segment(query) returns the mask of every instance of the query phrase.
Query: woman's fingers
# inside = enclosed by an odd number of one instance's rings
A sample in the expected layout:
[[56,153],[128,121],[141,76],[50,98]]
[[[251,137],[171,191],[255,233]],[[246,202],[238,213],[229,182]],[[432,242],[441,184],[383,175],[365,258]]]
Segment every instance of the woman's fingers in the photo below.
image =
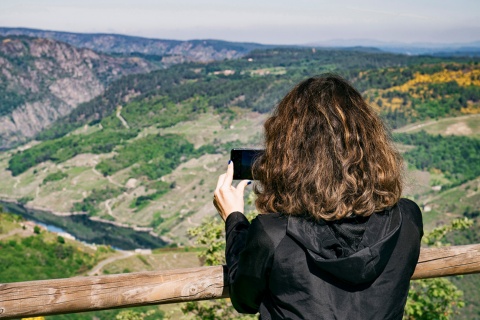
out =
[[219,176],[214,194],[213,204],[224,221],[228,216],[232,212],[238,211],[243,213],[244,209],[244,190],[247,185],[250,184],[250,180],[243,180],[235,187],[232,186],[233,176],[233,163],[230,161],[227,168],[227,172]]
[[225,173],[223,174],[221,174],[218,179],[217,182],[216,190],[220,189],[220,188],[224,183],[226,175]]
[[233,180],[233,176],[234,168],[233,162],[230,160],[227,167],[227,170],[224,182],[223,183],[222,187],[226,188],[230,188],[232,184]]
[[243,198],[243,196],[245,187],[250,184],[251,184],[251,181],[249,180],[243,180],[237,185],[236,190],[237,192],[242,195]]

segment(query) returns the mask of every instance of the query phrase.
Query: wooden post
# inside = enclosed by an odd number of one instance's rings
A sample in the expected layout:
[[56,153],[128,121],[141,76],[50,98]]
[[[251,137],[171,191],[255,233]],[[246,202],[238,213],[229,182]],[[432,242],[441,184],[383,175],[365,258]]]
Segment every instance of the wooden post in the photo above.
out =
[[[89,277],[78,277],[66,279],[59,279],[0,284],[0,319],[10,319],[22,317],[91,311],[127,307],[221,298],[228,297],[225,282],[226,269],[220,266],[148,272]],[[420,259],[412,279],[416,279],[475,273],[480,273],[480,244],[473,245],[436,248],[425,248],[421,250]]]

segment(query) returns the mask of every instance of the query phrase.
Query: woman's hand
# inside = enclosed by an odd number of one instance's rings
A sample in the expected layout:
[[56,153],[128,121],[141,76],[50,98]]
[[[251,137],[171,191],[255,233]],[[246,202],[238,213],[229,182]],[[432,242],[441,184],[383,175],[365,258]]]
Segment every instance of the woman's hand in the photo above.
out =
[[230,213],[237,211],[244,213],[244,190],[247,185],[252,182],[248,180],[243,180],[238,184],[236,188],[232,186],[233,176],[233,162],[229,161],[228,167],[226,173],[221,175],[218,179],[217,186],[214,192],[214,198],[213,203],[219,214],[222,218],[225,221]]

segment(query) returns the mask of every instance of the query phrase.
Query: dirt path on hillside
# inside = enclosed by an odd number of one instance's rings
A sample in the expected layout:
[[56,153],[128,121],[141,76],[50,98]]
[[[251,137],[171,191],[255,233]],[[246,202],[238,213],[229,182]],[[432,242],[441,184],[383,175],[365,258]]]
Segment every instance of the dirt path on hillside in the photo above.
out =
[[210,168],[206,166],[208,165],[204,164],[203,167],[206,171],[211,172],[215,172],[218,170],[215,168]]
[[121,121],[124,127],[128,129],[130,128],[128,124],[125,119],[121,116],[121,111],[122,107],[120,105],[117,109],[116,113],[116,117]]
[[19,228],[12,230],[9,232],[5,234],[1,234],[0,236],[0,240],[2,240],[10,237],[17,234],[21,234],[23,236],[28,236],[32,234],[32,232],[27,229]]
[[116,220],[116,217],[114,216],[110,206],[110,203],[111,199],[109,199],[105,202],[105,206],[107,210],[107,213],[111,216]]
[[[115,181],[111,178],[112,177],[107,175],[106,177],[107,179],[110,183],[115,185],[119,187],[123,187],[124,186],[119,183]],[[95,167],[92,167],[92,169],[93,173],[97,175],[103,177],[101,178],[105,178],[105,176],[97,170],[96,171]]]
[[199,226],[199,224],[192,221],[190,216],[189,218],[188,216],[187,220],[190,225],[195,226]]
[[18,184],[19,184],[20,180],[21,179],[17,177],[16,179],[15,177],[15,184],[13,185],[13,189],[16,189]]
[[119,251],[118,250],[119,254],[112,257],[106,259],[97,264],[92,270],[87,273],[88,276],[91,276],[98,275],[102,272],[100,272],[106,265],[115,261],[125,259],[136,254],[132,251]]
[[113,217],[115,221],[121,221],[121,219],[120,219],[114,215],[112,210],[110,204],[112,200],[113,199],[108,199],[107,201],[106,199],[105,205],[107,212],[111,217]]
[[22,230],[20,229],[15,229],[5,234],[0,235],[0,240],[2,240],[9,237],[14,235],[20,232]]
[[455,120],[467,120],[473,118],[480,117],[480,114],[476,114],[472,115],[468,115],[456,117],[446,118],[441,119],[437,120],[431,120],[423,123],[417,124],[408,125],[402,128],[397,129],[393,130],[394,132],[399,133],[404,133],[409,132],[420,129],[421,128],[436,124],[450,121]]

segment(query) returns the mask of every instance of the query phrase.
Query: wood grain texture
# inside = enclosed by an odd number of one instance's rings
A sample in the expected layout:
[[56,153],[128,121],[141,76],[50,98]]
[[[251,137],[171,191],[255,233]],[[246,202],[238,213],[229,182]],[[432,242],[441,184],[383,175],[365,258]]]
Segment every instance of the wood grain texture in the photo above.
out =
[[30,316],[59,314],[137,306],[218,298],[228,296],[224,289],[224,271],[222,266],[195,268],[165,271],[147,272],[89,277],[78,277],[66,279],[58,279],[0,284],[0,319],[9,319]]
[[[225,282],[226,268],[220,266],[148,272],[89,277],[78,277],[66,279],[58,279],[0,284],[0,319],[10,319],[35,316],[90,311],[156,304],[161,304],[228,297],[228,291]],[[420,258],[412,279],[416,279],[475,273],[480,273],[480,244],[437,248],[425,248],[421,250]]]
[[480,244],[472,244],[474,245],[455,246],[436,248],[422,248],[418,262],[412,279],[416,279],[440,277],[452,275],[468,274],[475,273],[480,273]]

